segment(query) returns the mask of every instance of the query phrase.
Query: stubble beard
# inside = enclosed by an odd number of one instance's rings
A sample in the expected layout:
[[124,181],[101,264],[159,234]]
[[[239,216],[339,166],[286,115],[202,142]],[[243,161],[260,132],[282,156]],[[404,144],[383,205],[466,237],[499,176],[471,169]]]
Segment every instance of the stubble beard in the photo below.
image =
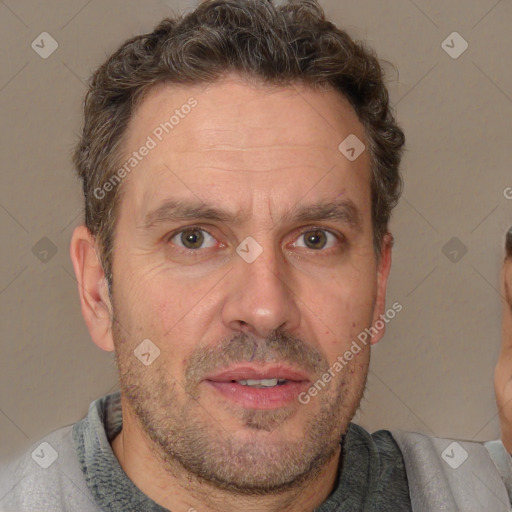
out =
[[[348,367],[310,402],[317,403],[316,413],[310,413],[304,424],[302,439],[290,440],[286,433],[286,423],[303,405],[298,404],[274,410],[250,410],[227,406],[235,419],[242,425],[240,431],[230,432],[212,416],[201,402],[195,386],[207,369],[224,361],[274,359],[303,363],[298,367],[314,366],[319,377],[327,366],[327,361],[314,349],[284,335],[257,345],[242,337],[216,348],[199,351],[186,373],[190,380],[184,385],[173,378],[157,360],[149,367],[142,365],[134,356],[132,343],[122,339],[114,321],[113,332],[122,393],[151,443],[151,449],[166,471],[175,477],[185,471],[189,476],[235,494],[252,495],[275,494],[297,488],[318,476],[338,451],[342,437],[358,407],[365,388],[369,356],[360,384],[350,382],[355,375]],[[211,363],[200,367],[205,359]],[[208,359],[208,354],[216,354]]]

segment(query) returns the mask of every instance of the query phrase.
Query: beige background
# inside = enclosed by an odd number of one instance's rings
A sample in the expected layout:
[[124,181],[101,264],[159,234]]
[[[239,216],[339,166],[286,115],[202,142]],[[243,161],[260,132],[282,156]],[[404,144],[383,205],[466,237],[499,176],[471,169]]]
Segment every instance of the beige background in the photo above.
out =
[[[512,221],[512,202],[504,196],[505,187],[512,187],[512,147],[510,136],[512,109],[512,2],[508,0],[430,0],[351,1],[323,0],[322,4],[334,22],[373,45],[382,57],[398,66],[399,77],[390,69],[390,90],[400,123],[406,131],[408,148],[404,162],[405,192],[391,224],[396,240],[388,301],[402,303],[403,309],[390,324],[385,338],[374,350],[368,389],[358,421],[368,429],[399,428],[456,438],[485,440],[499,436],[491,378],[499,347],[500,304],[497,289],[504,234]],[[70,155],[79,127],[84,84],[93,69],[127,37],[149,30],[166,14],[192,6],[197,2],[150,0],[45,0],[0,0],[0,150],[1,160],[0,223],[2,242],[0,277],[1,342],[0,379],[0,458],[17,453],[50,431],[81,419],[92,400],[117,388],[113,355],[104,353],[91,342],[82,318],[68,248],[71,231],[81,220],[81,189],[71,169]],[[42,59],[30,45],[45,30],[58,42],[58,49],[47,59]],[[456,30],[470,45],[458,59],[451,58],[440,44]],[[43,264],[37,243],[46,236],[57,251]],[[457,263],[448,259],[462,256],[461,248],[444,247],[455,236],[468,251]]]

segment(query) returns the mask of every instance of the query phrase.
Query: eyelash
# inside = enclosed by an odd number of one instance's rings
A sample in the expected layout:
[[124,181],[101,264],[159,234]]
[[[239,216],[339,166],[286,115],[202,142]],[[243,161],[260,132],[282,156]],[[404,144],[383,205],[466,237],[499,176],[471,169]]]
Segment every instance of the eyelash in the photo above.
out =
[[[318,226],[309,226],[302,229],[297,238],[299,238],[307,233],[317,231],[323,231],[331,234],[339,241],[342,246],[348,244],[345,236]],[[216,239],[208,230],[200,226],[196,226],[187,226],[171,233],[165,239],[166,243],[170,243],[175,236],[185,231],[192,231],[194,230],[203,231],[213,238]],[[184,249],[178,246],[180,251],[186,255],[190,255],[194,257],[201,257],[201,249]],[[309,249],[314,252],[327,253],[337,248],[332,246],[331,248],[325,250],[319,249],[320,250]]]

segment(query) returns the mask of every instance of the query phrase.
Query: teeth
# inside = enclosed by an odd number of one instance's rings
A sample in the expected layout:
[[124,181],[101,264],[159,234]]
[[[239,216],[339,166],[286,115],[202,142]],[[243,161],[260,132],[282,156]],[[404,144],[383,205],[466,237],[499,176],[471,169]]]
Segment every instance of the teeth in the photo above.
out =
[[273,378],[271,379],[252,379],[242,380],[236,381],[240,384],[246,386],[258,388],[263,388],[274,387],[281,384],[283,384],[287,381],[284,379]]

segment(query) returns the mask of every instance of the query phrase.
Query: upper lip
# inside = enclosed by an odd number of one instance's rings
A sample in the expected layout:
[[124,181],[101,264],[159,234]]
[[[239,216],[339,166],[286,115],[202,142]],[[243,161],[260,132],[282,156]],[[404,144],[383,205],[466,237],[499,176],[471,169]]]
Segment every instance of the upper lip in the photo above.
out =
[[253,379],[257,380],[262,379],[271,379],[275,378],[294,381],[309,381],[308,375],[302,371],[283,365],[260,366],[251,364],[241,364],[243,365],[232,366],[219,371],[213,374],[207,375],[204,380],[219,382],[226,382]]

